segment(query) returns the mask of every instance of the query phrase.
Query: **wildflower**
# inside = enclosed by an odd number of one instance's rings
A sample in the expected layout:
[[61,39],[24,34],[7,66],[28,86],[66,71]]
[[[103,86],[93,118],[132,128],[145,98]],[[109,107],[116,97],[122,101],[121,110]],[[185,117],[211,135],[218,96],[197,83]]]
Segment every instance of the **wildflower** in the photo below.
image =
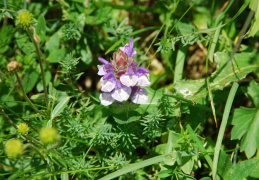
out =
[[39,136],[41,141],[45,144],[51,144],[57,141],[59,137],[58,131],[56,129],[48,127],[44,127],[40,132]]
[[97,65],[98,71],[97,75],[103,76],[100,81],[101,81],[101,89],[102,93],[100,95],[101,104],[107,106],[111,104],[115,101],[121,102],[126,101],[131,97],[131,102],[138,104],[142,104],[146,103],[148,99],[148,95],[146,90],[138,86],[148,86],[151,84],[149,78],[149,72],[146,68],[142,67],[137,68],[139,63],[133,61],[133,56],[137,53],[134,49],[134,44],[133,39],[129,38],[129,44],[127,44],[123,47],[120,47],[113,55],[113,59],[109,62],[102,58],[97,58],[103,65]]
[[21,134],[28,134],[29,128],[27,124],[25,123],[21,123],[16,127],[18,127],[17,131]]
[[15,158],[22,154],[23,152],[23,145],[21,141],[16,139],[12,139],[8,140],[5,146],[5,152],[7,156],[11,158]]
[[16,21],[17,25],[23,28],[24,29],[26,29],[30,27],[34,23],[33,14],[26,10],[22,10],[18,12],[18,15]]

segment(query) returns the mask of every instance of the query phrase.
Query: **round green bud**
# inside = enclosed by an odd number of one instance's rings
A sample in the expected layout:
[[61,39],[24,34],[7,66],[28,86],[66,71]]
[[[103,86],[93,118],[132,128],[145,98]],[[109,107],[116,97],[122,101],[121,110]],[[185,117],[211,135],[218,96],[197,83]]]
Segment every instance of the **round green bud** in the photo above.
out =
[[24,29],[26,29],[30,27],[34,22],[33,18],[33,14],[26,10],[22,10],[18,12],[18,17],[17,15],[16,21],[17,25],[23,28]]
[[21,123],[16,127],[18,127],[17,131],[21,134],[28,134],[29,128],[27,124],[25,123]]
[[48,127],[44,127],[40,132],[39,136],[41,141],[45,144],[51,144],[57,141],[59,136],[58,131],[56,129]]
[[11,158],[15,158],[22,154],[23,152],[23,145],[21,141],[16,139],[12,139],[8,140],[5,146],[5,152],[7,156]]

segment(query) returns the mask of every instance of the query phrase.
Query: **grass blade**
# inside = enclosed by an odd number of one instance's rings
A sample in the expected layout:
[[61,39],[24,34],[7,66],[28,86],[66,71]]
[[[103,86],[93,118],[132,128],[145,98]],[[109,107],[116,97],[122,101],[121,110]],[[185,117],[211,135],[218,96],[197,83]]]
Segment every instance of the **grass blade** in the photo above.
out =
[[229,94],[225,108],[222,121],[219,132],[216,144],[213,161],[212,172],[213,180],[217,179],[216,178],[216,174],[217,170],[218,160],[220,152],[220,148],[222,143],[223,138],[226,127],[230,112],[235,95],[239,85],[237,82],[234,82]]

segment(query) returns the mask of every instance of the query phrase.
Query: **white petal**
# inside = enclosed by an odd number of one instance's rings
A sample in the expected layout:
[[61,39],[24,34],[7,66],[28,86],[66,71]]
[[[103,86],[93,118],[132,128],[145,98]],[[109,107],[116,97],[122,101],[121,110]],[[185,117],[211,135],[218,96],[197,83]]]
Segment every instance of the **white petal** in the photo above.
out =
[[105,75],[106,73],[104,70],[104,65],[97,65],[98,69],[98,73],[97,74],[101,76]]
[[144,88],[143,91],[144,92],[141,92],[139,91],[134,94],[131,98],[132,102],[136,104],[144,104],[148,101],[148,97],[147,92]]
[[149,79],[149,74],[145,73],[139,77],[138,78],[138,83],[136,83],[140,86],[149,86],[151,83]]
[[101,90],[104,92],[110,92],[115,88],[116,84],[114,82],[107,80],[109,79],[103,80],[103,79],[102,77],[100,81],[101,83],[101,87],[102,85]]
[[121,83],[126,86],[128,87],[133,86],[135,86],[136,85],[138,81],[138,77],[135,75],[130,76],[130,75],[123,74],[120,78]]
[[131,93],[131,88],[125,86],[120,89],[115,89],[112,94],[111,96],[116,100],[122,102],[122,101],[126,101],[129,97]]
[[114,99],[112,97],[110,93],[101,93],[99,97],[101,101],[101,104],[105,106],[107,106],[113,103],[114,101]]

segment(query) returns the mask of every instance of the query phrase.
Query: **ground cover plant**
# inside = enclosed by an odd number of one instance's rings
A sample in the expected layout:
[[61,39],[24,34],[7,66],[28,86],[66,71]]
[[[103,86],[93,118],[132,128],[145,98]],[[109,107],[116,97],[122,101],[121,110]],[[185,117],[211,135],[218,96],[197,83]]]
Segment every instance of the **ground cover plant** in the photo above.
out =
[[112,0],[101,1],[81,0],[55,0],[49,1],[15,0],[2,0],[1,4],[0,23],[0,179],[135,179],[163,179],[244,180],[259,179],[259,51],[259,0],[150,0],[126,1]]

